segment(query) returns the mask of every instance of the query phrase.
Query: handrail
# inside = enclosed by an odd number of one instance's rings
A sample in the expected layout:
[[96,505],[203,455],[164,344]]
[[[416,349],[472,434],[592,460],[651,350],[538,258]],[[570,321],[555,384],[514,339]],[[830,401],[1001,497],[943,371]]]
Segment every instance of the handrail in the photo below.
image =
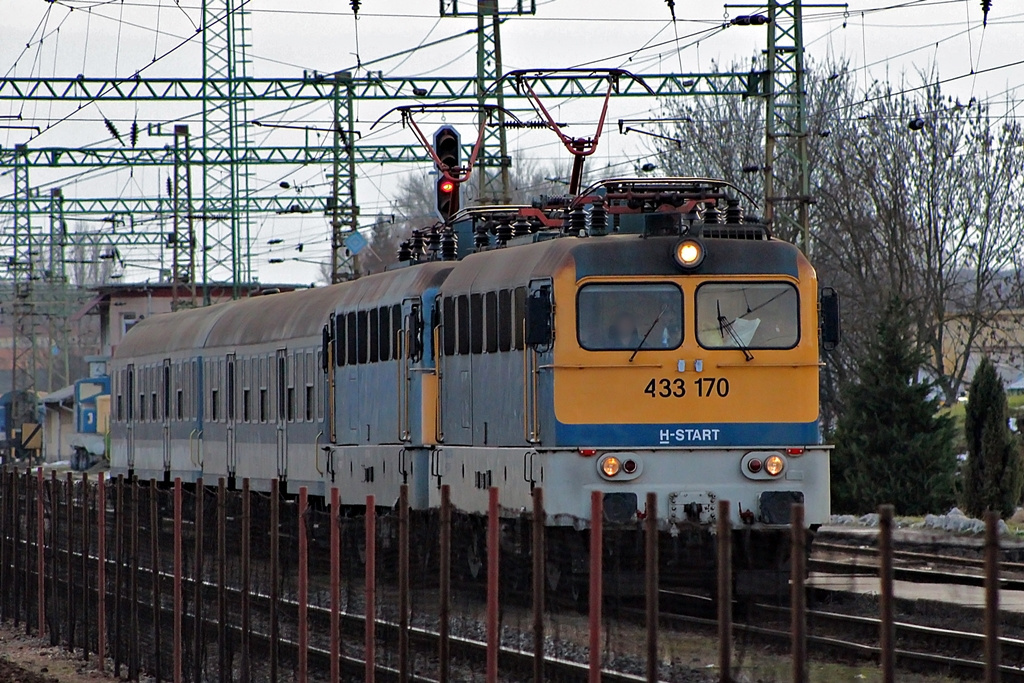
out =
[[401,440],[408,442],[411,438],[410,399],[410,386],[409,363],[410,359],[408,355],[411,344],[411,340],[412,330],[404,330],[401,341],[403,346],[402,351],[402,379],[404,387],[404,428],[400,435]]
[[315,438],[314,446],[315,456],[315,467],[317,471],[322,476],[324,473],[319,464],[319,442],[324,433],[321,429],[318,433]]

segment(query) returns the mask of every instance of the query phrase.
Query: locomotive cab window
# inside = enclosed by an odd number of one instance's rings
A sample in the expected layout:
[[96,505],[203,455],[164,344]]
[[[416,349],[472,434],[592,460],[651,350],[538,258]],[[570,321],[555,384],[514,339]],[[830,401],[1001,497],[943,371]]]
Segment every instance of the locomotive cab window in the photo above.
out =
[[676,349],[682,344],[683,297],[679,286],[667,283],[626,283],[622,284],[588,284],[580,288],[577,300],[577,332],[580,345],[588,350]]
[[740,348],[745,349],[789,349],[795,347],[799,339],[799,307],[797,289],[790,283],[736,282],[732,283],[707,283],[698,287],[696,294],[697,338],[702,347],[710,349]]

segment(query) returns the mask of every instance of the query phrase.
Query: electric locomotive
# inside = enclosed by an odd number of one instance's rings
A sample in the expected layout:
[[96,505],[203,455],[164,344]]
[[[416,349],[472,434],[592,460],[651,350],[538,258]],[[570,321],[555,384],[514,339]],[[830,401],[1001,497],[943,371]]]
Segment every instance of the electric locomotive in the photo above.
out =
[[402,247],[398,267],[347,283],[245,300],[148,318],[135,326],[115,352],[113,363],[112,471],[166,480],[226,477],[232,486],[245,476],[259,489],[278,477],[290,492],[301,486],[324,498],[336,487],[345,503],[357,505],[373,493],[380,506],[395,504],[401,484],[409,484],[413,508],[429,510],[439,506],[441,485],[449,484],[454,505],[465,513],[485,512],[490,487],[499,487],[504,510],[529,509],[532,488],[543,485],[548,527],[582,553],[581,532],[589,526],[591,491],[601,491],[608,527],[632,528],[643,515],[645,493],[658,493],[658,520],[673,540],[684,530],[710,542],[718,499],[730,500],[741,563],[750,570],[778,570],[792,502],[803,502],[808,528],[823,524],[829,516],[829,447],[820,442],[818,394],[819,348],[838,342],[838,299],[830,289],[819,293],[815,270],[796,246],[773,237],[765,225],[744,214],[735,188],[723,181],[697,178],[625,178],[601,181],[575,196],[545,198],[530,206],[480,207],[461,211],[449,223],[417,232]]

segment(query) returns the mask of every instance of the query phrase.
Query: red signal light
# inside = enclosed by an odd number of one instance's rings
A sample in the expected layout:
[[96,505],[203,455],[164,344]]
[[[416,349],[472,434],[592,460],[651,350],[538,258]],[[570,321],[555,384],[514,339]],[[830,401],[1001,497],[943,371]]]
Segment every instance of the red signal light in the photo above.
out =
[[445,180],[440,183],[439,189],[443,192],[446,193],[452,193],[455,189],[455,183],[449,180]]

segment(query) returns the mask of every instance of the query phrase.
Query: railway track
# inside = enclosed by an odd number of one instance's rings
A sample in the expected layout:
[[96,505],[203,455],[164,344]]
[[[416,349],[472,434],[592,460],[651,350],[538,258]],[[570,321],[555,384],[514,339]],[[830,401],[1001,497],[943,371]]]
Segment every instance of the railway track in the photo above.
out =
[[[925,553],[916,551],[894,550],[893,555],[895,560],[911,564],[948,565],[976,569],[980,571],[984,571],[984,560],[979,558],[958,556],[949,554],[933,553]],[[878,549],[872,546],[824,542],[815,539],[813,546],[814,552],[835,553],[855,557],[878,558]],[[1024,563],[1003,560],[1000,564],[1001,572],[1017,573],[1024,574]]]
[[[452,670],[482,671],[486,662],[487,644],[479,640],[451,635],[449,649],[453,656]],[[510,674],[520,676],[524,680],[532,680],[534,652],[503,646],[499,648],[498,660],[503,676]],[[572,682],[589,680],[588,664],[547,656],[544,660],[545,680]],[[429,660],[435,658],[439,648],[440,634],[436,631],[421,627],[409,627],[410,653]],[[364,615],[341,612],[340,622],[346,645],[358,640],[361,646],[366,624]],[[253,624],[265,626],[268,621],[271,598],[267,593],[249,591],[250,606],[254,609]],[[331,609],[310,603],[307,607],[311,633],[316,628],[325,632],[329,629]],[[394,621],[378,618],[375,627],[379,640],[397,642],[400,625]],[[308,652],[310,664],[327,672],[330,668],[330,651],[321,646],[309,645]],[[604,668],[601,675],[602,681],[609,683],[644,683],[645,678]],[[341,654],[340,659],[342,671],[360,676],[365,669],[365,660],[350,654]],[[272,642],[269,630],[253,627],[248,637],[264,652],[268,652]],[[294,600],[280,599],[278,603],[279,617],[297,621],[299,606]],[[296,660],[299,646],[295,640],[278,636],[276,642],[289,659]],[[376,663],[377,680],[399,681],[399,670]],[[204,580],[201,585],[205,598],[214,603],[220,586]],[[201,619],[204,631],[215,637],[219,624],[214,617],[205,616]],[[171,594],[173,576],[165,572],[159,572],[163,595]],[[152,570],[141,565],[138,569],[140,584],[152,585]],[[159,616],[161,625],[170,628],[174,617],[170,609],[164,609]],[[419,674],[410,674],[410,683],[436,683],[436,679]],[[242,595],[239,589],[227,587],[223,590],[229,599],[237,603]],[[153,606],[146,602],[138,602],[138,610],[153,619]],[[241,628],[227,623],[226,629],[236,641],[241,640]],[[195,590],[194,580],[183,577],[182,590],[189,593]],[[107,590],[107,604],[111,605],[120,598],[113,590]],[[192,610],[184,615],[186,624],[191,624],[196,614]],[[62,591],[67,589],[67,579],[62,575],[57,582]],[[107,559],[108,577],[113,575],[114,561]],[[73,562],[82,563],[81,552],[72,552]],[[90,553],[87,560],[93,564],[98,558]],[[216,611],[205,609],[205,615]]]
[[[984,637],[976,633],[897,622],[895,626],[897,641],[901,646],[895,652],[897,665],[915,671],[979,678],[984,674],[985,665],[981,658],[984,651]],[[878,661],[882,652],[876,643],[880,630],[880,619],[821,610],[806,610],[808,629],[819,631],[807,636],[808,649],[851,659]],[[765,642],[788,650],[791,640],[789,607],[769,604],[736,602],[736,613],[757,614],[759,623],[753,624],[738,615],[733,624],[734,634]],[[673,590],[661,590],[661,624],[681,628],[692,628],[695,624],[712,631],[717,628],[714,603],[710,597]],[[1001,665],[1002,681],[1024,681],[1024,639],[1001,637],[1002,660],[1016,663]]]
[[[893,568],[894,580],[926,584],[946,584],[973,587],[984,587],[986,578],[982,575],[947,571],[930,568],[917,568],[897,566]],[[834,575],[849,575],[878,577],[878,563],[852,563],[835,560],[826,560],[812,557],[808,562],[808,569],[812,572],[821,572]],[[1000,590],[1017,591],[1024,590],[1024,579],[1012,578],[1000,576],[999,581]]]

